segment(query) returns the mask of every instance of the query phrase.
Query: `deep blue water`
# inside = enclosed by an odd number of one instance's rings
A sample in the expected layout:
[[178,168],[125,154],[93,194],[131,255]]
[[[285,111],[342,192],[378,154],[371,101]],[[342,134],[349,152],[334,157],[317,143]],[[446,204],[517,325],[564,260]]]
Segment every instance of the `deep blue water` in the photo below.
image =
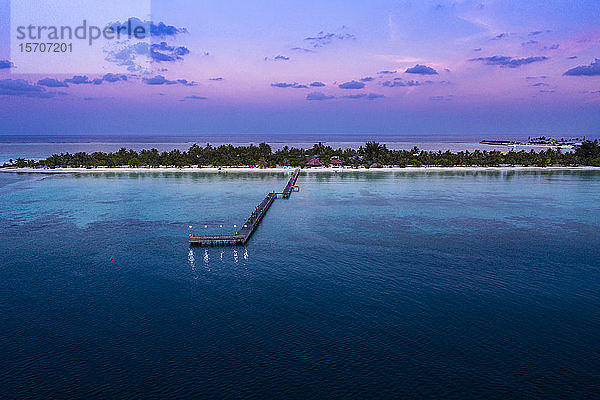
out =
[[600,257],[600,171],[447,172],[358,173],[302,173],[298,182],[302,190],[287,200],[276,200],[246,248],[188,248],[187,233],[233,231],[269,190],[282,188],[288,176],[282,174],[236,174],[178,173],[49,175],[0,173],[0,386],[3,398],[352,398],[590,398],[597,396],[600,379]]

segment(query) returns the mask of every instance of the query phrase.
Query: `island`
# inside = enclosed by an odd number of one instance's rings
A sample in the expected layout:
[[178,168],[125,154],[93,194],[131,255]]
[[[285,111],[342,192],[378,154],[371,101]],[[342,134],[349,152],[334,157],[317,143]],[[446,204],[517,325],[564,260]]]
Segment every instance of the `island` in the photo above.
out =
[[516,148],[520,146],[529,147],[557,148],[568,149],[572,149],[582,145],[582,142],[586,142],[585,137],[583,139],[577,138],[566,139],[564,138],[556,139],[544,136],[543,136],[533,138],[529,137],[527,142],[504,140],[483,140],[479,142],[482,144],[500,146],[507,146]]
[[55,154],[45,159],[37,160],[18,158],[2,165],[2,170],[10,170],[26,168],[33,169],[79,168],[90,169],[104,167],[158,168],[163,167],[236,167],[259,168],[290,167],[316,168],[321,167],[341,168],[428,167],[513,167],[520,166],[547,167],[551,166],[562,167],[585,166],[600,167],[600,145],[598,140],[590,141],[586,140],[567,151],[552,147],[538,151],[517,151],[513,149],[503,152],[497,150],[487,151],[426,151],[414,147],[409,150],[400,150],[388,149],[384,143],[368,142],[356,149],[335,149],[320,142],[307,149],[286,146],[274,152],[268,143],[244,146],[223,145],[216,147],[209,144],[202,146],[194,143],[187,151],[175,150],[159,152],[156,148],[138,151],[122,148],[117,152],[69,153]]

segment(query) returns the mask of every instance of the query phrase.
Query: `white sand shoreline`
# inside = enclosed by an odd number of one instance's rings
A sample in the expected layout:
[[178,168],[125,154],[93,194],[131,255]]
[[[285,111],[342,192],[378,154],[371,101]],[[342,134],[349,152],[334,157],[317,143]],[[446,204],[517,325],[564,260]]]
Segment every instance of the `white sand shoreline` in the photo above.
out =
[[[159,167],[155,168],[141,167],[114,167],[82,168],[14,168],[0,168],[0,172],[9,173],[29,173],[52,174],[79,173],[162,173],[166,172],[189,173],[273,173],[291,172],[296,168],[290,167],[262,168],[236,167],[186,167],[182,168],[172,167]],[[513,166],[487,167],[471,166],[433,167],[404,167],[362,168],[356,169],[347,167],[341,168],[321,167],[303,168],[301,172],[314,173],[333,173],[364,172],[368,173],[395,172],[435,172],[452,171],[456,172],[465,171],[600,171],[600,167],[586,166],[551,166],[547,167],[525,166]]]

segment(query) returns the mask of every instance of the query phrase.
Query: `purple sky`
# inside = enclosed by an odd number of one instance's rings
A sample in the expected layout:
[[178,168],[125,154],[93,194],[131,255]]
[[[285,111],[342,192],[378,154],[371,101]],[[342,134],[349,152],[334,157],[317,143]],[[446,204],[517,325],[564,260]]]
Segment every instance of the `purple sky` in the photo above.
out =
[[0,1],[0,134],[167,134],[264,133],[501,134],[600,135],[600,59],[599,1],[405,1],[265,1],[241,2],[152,1],[150,15],[123,15],[119,22],[132,17],[165,24],[142,53],[134,51],[134,41],[100,50],[105,62],[90,67],[99,73],[71,71],[72,63],[64,62],[64,73],[27,74],[11,54],[11,39],[15,45],[8,0]]

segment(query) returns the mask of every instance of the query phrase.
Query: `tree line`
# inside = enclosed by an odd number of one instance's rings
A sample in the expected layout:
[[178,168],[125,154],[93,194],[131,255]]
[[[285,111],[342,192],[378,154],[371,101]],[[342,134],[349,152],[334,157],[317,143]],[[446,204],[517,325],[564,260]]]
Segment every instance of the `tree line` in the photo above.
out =
[[122,148],[116,152],[70,153],[55,154],[43,160],[27,160],[22,157],[3,165],[3,167],[13,166],[38,168],[77,167],[83,168],[129,166],[134,167],[149,167],[170,166],[174,167],[197,166],[246,166],[265,167],[286,166],[301,167],[306,165],[307,156],[316,156],[323,165],[329,166],[333,157],[339,159],[344,165],[353,167],[408,166],[575,166],[600,166],[600,146],[597,140],[584,142],[573,151],[564,152],[559,149],[502,152],[495,150],[490,151],[482,150],[453,152],[431,151],[420,150],[416,146],[410,150],[389,150],[384,143],[368,142],[357,149],[338,149],[319,143],[308,149],[286,146],[274,152],[267,143],[245,146],[222,145],[217,147],[208,144],[204,147],[194,144],[186,151],[174,150],[160,152],[156,149],[138,151]]

